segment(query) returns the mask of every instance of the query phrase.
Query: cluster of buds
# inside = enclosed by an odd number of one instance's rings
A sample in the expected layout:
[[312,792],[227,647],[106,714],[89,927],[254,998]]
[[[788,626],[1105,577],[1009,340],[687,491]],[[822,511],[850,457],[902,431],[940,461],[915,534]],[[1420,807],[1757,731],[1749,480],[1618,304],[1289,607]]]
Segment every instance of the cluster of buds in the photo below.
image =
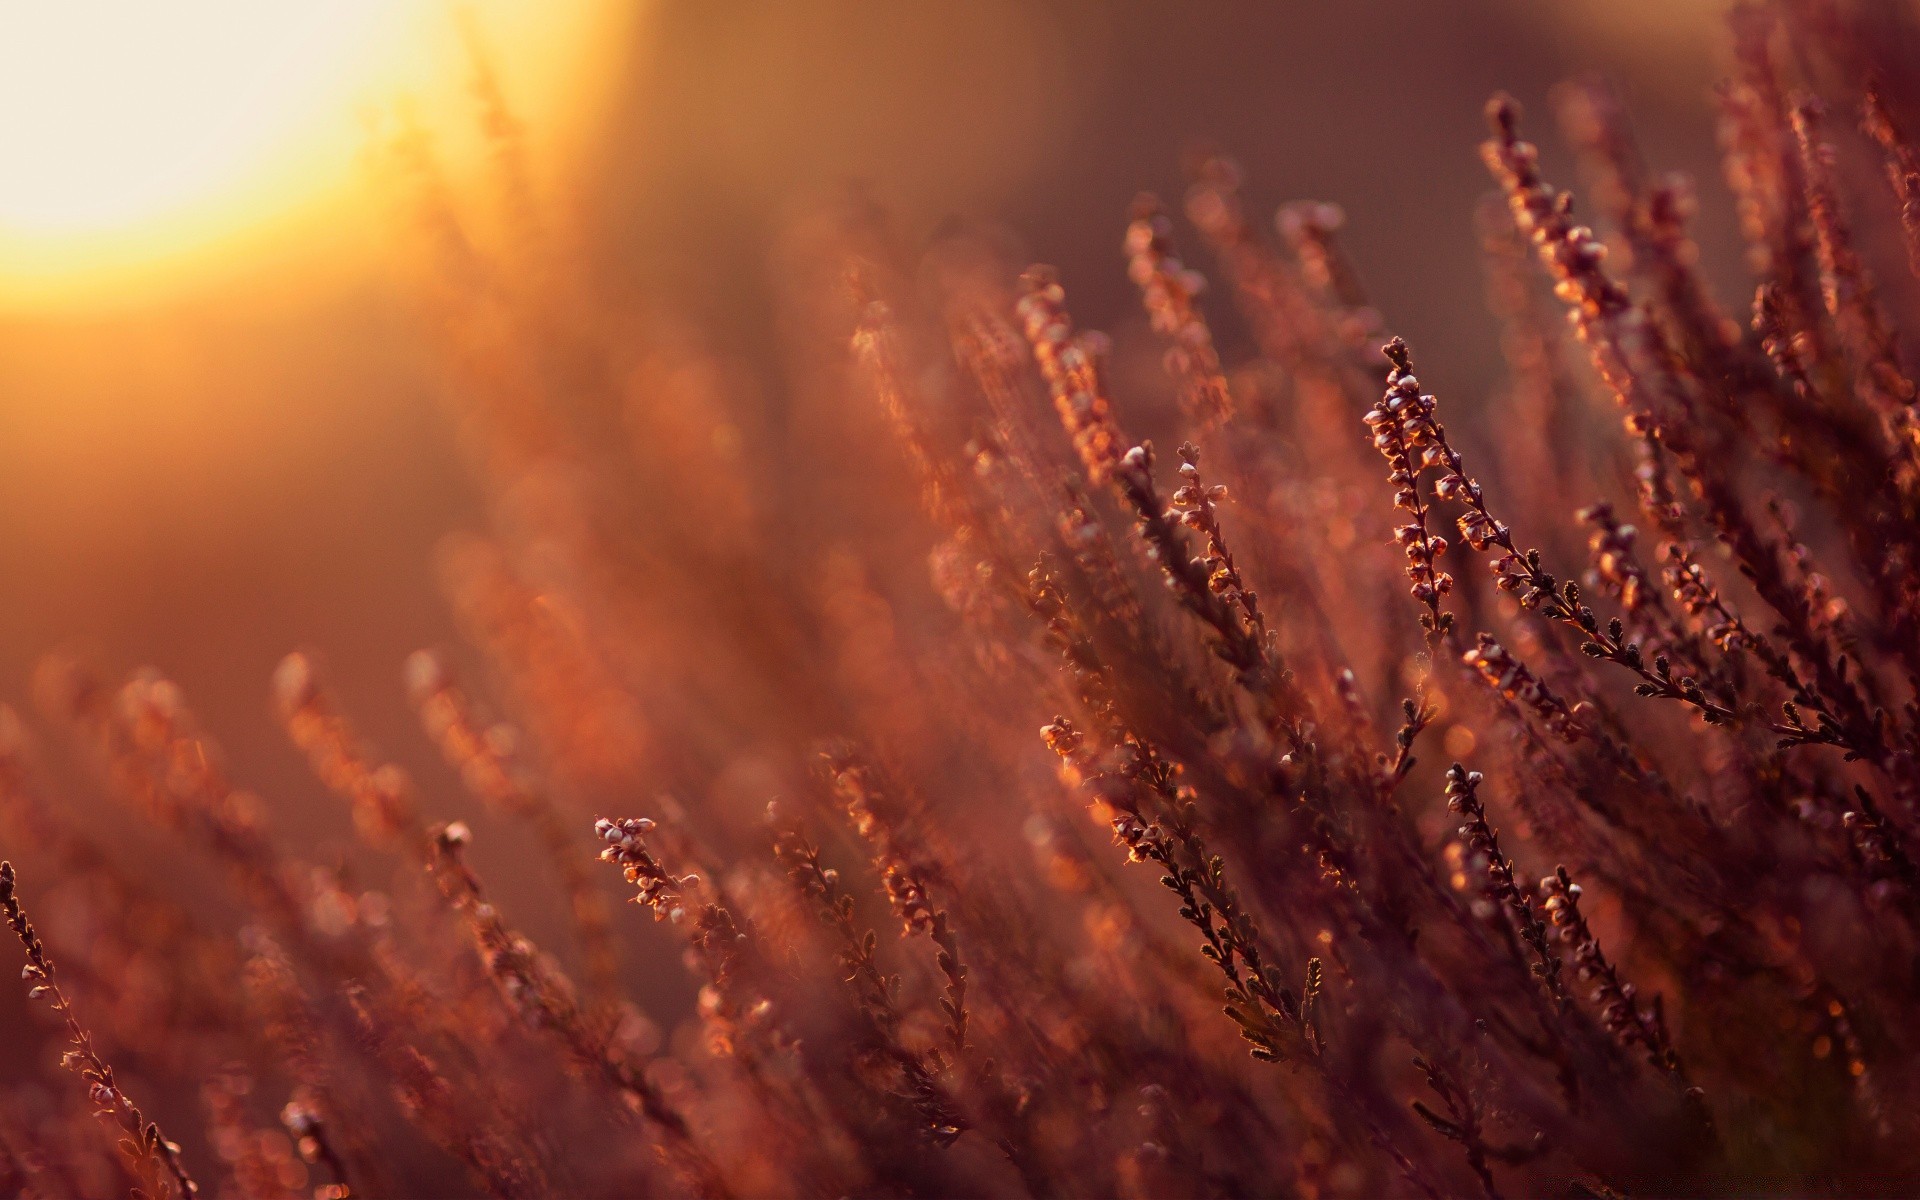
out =
[[1120,813],[1137,812],[1139,788],[1165,785],[1169,796],[1178,801],[1183,793],[1170,782],[1176,768],[1144,748],[1128,734],[1116,730],[1113,742],[1104,746],[1089,742],[1084,732],[1065,717],[1057,717],[1041,730],[1042,739],[1062,760],[1061,777],[1067,785],[1082,788],[1092,803],[1095,815],[1104,819]]
[[[1383,349],[1394,365],[1391,389],[1379,410],[1394,427],[1387,437],[1403,445],[1414,476],[1430,466],[1441,472],[1434,486],[1435,499],[1462,504],[1466,510],[1456,519],[1463,541],[1476,553],[1501,552],[1489,565],[1500,590],[1512,593],[1529,609],[1545,606],[1548,614],[1562,620],[1577,616],[1571,601],[1561,602],[1553,577],[1540,569],[1538,551],[1517,549],[1509,526],[1489,512],[1481,484],[1466,473],[1463,458],[1451,444],[1438,418],[1436,397],[1420,393],[1405,344],[1397,338]],[[1444,541],[1434,539],[1444,549]]]
[[1533,710],[1555,735],[1570,743],[1577,742],[1584,736],[1585,730],[1573,712],[1561,698],[1550,690],[1525,664],[1509,652],[1489,634],[1482,632],[1478,638],[1477,645],[1463,653],[1462,663],[1479,672],[1483,679],[1504,697]]
[[[1510,535],[1508,527],[1475,507],[1458,518],[1457,524],[1466,543],[1477,552],[1484,552],[1491,546],[1504,542]],[[1478,500],[1480,489],[1478,482],[1450,473],[1441,477],[1435,484],[1435,496],[1442,500],[1453,500],[1469,494]],[[1496,570],[1505,575],[1505,566],[1497,566]]]
[[1751,639],[1744,625],[1728,609],[1710,578],[1685,544],[1673,543],[1666,547],[1665,580],[1675,599],[1689,616],[1700,622],[1704,635],[1723,651],[1732,653],[1751,645]]
[[621,868],[627,881],[637,888],[636,902],[651,908],[657,920],[668,920],[684,928],[688,941],[687,966],[706,978],[697,996],[697,1008],[705,1023],[710,1048],[717,1054],[756,1053],[761,1049],[784,1050],[785,1041],[774,1021],[772,1001],[739,983],[751,950],[750,939],[724,904],[710,901],[694,904],[688,894],[703,884],[697,875],[673,876],[661,865],[646,844],[646,836],[656,825],[646,817],[596,821],[595,834],[606,843],[600,858]]
[[835,791],[860,837],[871,846],[893,911],[903,924],[903,936],[930,933],[939,915],[928,894],[923,877],[925,873],[901,847],[894,831],[895,814],[871,767],[849,748],[839,748],[826,754],[826,764]]
[[1483,159],[1505,195],[1516,228],[1533,244],[1555,285],[1555,296],[1567,306],[1577,337],[1587,348],[1593,366],[1623,411],[1627,433],[1641,442],[1660,441],[1682,454],[1688,437],[1685,422],[1666,418],[1672,396],[1648,392],[1654,376],[1639,368],[1644,361],[1664,361],[1672,352],[1646,312],[1635,306],[1627,290],[1603,267],[1607,249],[1591,228],[1573,222],[1571,196],[1553,189],[1539,173],[1537,148],[1518,136],[1519,105],[1503,93],[1488,103],[1487,114],[1494,136],[1482,146]]
[[1632,983],[1622,981],[1616,969],[1605,956],[1578,903],[1583,891],[1563,866],[1540,881],[1543,905],[1560,941],[1571,953],[1577,979],[1592,985],[1591,1000],[1599,1008],[1603,1026],[1621,1045],[1641,1047],[1658,1068],[1670,1072],[1678,1072],[1678,1061],[1668,1041],[1664,1024],[1656,1014],[1642,1011],[1635,1003],[1636,989]]
[[1139,288],[1153,328],[1173,340],[1166,356],[1166,371],[1181,384],[1181,398],[1188,417],[1206,429],[1214,426],[1231,414],[1232,400],[1210,330],[1193,301],[1205,286],[1204,277],[1185,266],[1174,253],[1171,241],[1172,223],[1156,198],[1145,194],[1136,200],[1124,242],[1130,277]]
[[1496,894],[1502,899],[1506,898],[1506,889],[1512,887],[1511,874],[1501,870],[1496,837],[1487,822],[1483,805],[1477,795],[1477,788],[1485,779],[1479,771],[1469,771],[1456,762],[1447,771],[1445,787],[1446,804],[1449,811],[1466,819],[1459,832],[1468,848],[1488,863],[1488,877],[1499,889]]
[[1114,471],[1123,483],[1134,487],[1151,488],[1155,456],[1151,442],[1143,442],[1126,449]]
[[[1230,598],[1215,589],[1211,560],[1218,558],[1231,567],[1215,526],[1206,558],[1191,558],[1182,529],[1184,515],[1180,509],[1166,506],[1155,487],[1153,476],[1155,457],[1151,442],[1144,442],[1127,450],[1112,475],[1114,484],[1134,514],[1147,557],[1161,568],[1163,582],[1183,607],[1210,626],[1216,637],[1212,650],[1237,671],[1242,685],[1258,696],[1266,693],[1273,680],[1277,642],[1265,635],[1264,624],[1252,602],[1251,594],[1232,586]],[[1204,487],[1188,494],[1191,501],[1209,503]],[[1211,521],[1211,510],[1202,520]]]
[[1192,442],[1183,442],[1179,448],[1181,485],[1172,495],[1169,515],[1200,535],[1205,543],[1204,555],[1194,563],[1205,574],[1210,591],[1240,608],[1255,633],[1264,630],[1264,621],[1259,611],[1257,595],[1247,588],[1224,539],[1215,506],[1227,498],[1229,490],[1223,485],[1208,485],[1201,479],[1198,448]]
[[1634,614],[1657,598],[1635,554],[1638,531],[1634,526],[1619,522],[1610,504],[1602,502],[1579,510],[1577,519],[1595,528],[1588,541],[1593,565],[1592,580],[1620,603],[1627,613]]
[[1431,635],[1438,635],[1450,625],[1450,617],[1440,610],[1441,599],[1453,589],[1454,579],[1435,565],[1448,546],[1445,539],[1431,532],[1427,525],[1427,506],[1418,489],[1419,472],[1439,462],[1437,447],[1415,441],[1427,425],[1419,411],[1423,402],[1417,378],[1412,374],[1404,345],[1397,339],[1386,348],[1394,364],[1383,400],[1366,414],[1364,420],[1373,432],[1373,445],[1389,463],[1389,482],[1394,488],[1394,506],[1409,513],[1413,519],[1394,533],[1408,560],[1407,573],[1412,585],[1409,593],[1430,610],[1421,620]]
[[1556,1001],[1568,1002],[1560,975],[1560,963],[1547,943],[1547,928],[1534,913],[1531,901],[1516,881],[1511,860],[1503,853],[1477,792],[1484,776],[1455,762],[1447,771],[1445,789],[1448,810],[1464,819],[1458,831],[1471,854],[1486,861],[1486,897],[1508,910],[1521,937],[1534,952],[1537,960],[1532,970]]
[[53,980],[55,968],[35,930],[18,901],[15,873],[10,863],[0,863],[0,910],[4,910],[5,918],[25,949],[27,960],[22,972],[22,979],[30,983],[29,999],[35,1000],[50,996],[58,1003],[60,998]]
[[883,868],[882,879],[891,907],[903,924],[903,935],[932,932],[937,916],[924,885],[918,876],[903,863],[891,862]]
[[1630,301],[1622,288],[1600,269],[1608,249],[1591,229],[1572,222],[1572,196],[1559,192],[1539,174],[1537,146],[1518,137],[1519,105],[1504,93],[1491,100],[1486,111],[1495,136],[1482,146],[1483,159],[1504,190],[1516,227],[1532,241],[1556,282],[1555,293],[1564,302],[1577,307],[1583,316],[1611,317],[1630,308]]
[[1145,821],[1135,813],[1119,812],[1113,817],[1112,826],[1116,843],[1127,847],[1129,862],[1166,862],[1171,854],[1171,841],[1166,831],[1158,823]]
[[1048,748],[1068,763],[1077,763],[1083,755],[1086,736],[1066,717],[1056,716],[1050,723],[1042,727],[1041,734]]
[[652,854],[645,841],[646,835],[656,826],[649,818],[637,817],[617,820],[599,819],[594,826],[595,833],[606,845],[600,855],[601,860],[620,866],[625,879],[638,890],[634,901],[650,908],[657,919],[679,920],[684,914],[684,890],[698,884],[698,876],[676,877],[668,872]]
[[836,795],[846,810],[856,830],[863,839],[872,840],[886,834],[885,822],[878,808],[882,803],[880,790],[870,767],[848,747],[838,746],[824,752],[822,758]]
[[1104,336],[1090,333],[1076,335],[1065,307],[1065,294],[1056,274],[1050,267],[1034,266],[1021,275],[1024,292],[1014,305],[1029,344],[1046,380],[1061,419],[1090,478],[1103,481],[1118,463],[1123,441],[1112,414],[1100,368],[1108,349]]

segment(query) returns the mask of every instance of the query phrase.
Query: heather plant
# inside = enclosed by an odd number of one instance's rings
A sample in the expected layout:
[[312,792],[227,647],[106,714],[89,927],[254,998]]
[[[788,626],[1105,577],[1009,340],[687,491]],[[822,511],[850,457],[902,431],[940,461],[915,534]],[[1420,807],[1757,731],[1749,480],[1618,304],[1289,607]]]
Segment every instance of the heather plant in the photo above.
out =
[[[1698,266],[1691,187],[1644,160],[1620,97],[1596,79],[1563,86],[1554,105],[1585,195],[1551,181],[1517,102],[1492,99],[1478,234],[1510,378],[1486,405],[1428,374],[1366,293],[1337,207],[1293,202],[1263,230],[1241,170],[1222,155],[1196,155],[1182,211],[1145,195],[1116,217],[1117,257],[1162,354],[1169,406],[1154,408],[1105,335],[1075,325],[1070,281],[958,226],[913,258],[864,204],[803,220],[780,252],[793,390],[778,414],[736,384],[712,349],[598,293],[586,264],[541,222],[499,89],[479,94],[511,228],[504,249],[481,238],[418,128],[376,154],[417,235],[420,314],[437,343],[487,519],[444,543],[438,574],[466,645],[422,650],[397,671],[446,778],[416,780],[377,750],[309,652],[289,655],[271,681],[278,718],[362,846],[333,857],[278,831],[169,679],[52,658],[35,681],[45,722],[118,807],[107,822],[65,816],[25,719],[0,708],[0,835],[42,898],[0,863],[0,904],[57,1023],[23,1038],[80,1075],[97,1122],[23,1063],[0,1099],[0,1191],[352,1198],[411,1195],[1908,1195],[1920,1186],[1920,867],[1920,407],[1909,274],[1920,280],[1920,79],[1867,9],[1785,1],[1735,10],[1719,132],[1753,278],[1709,279]],[[527,845],[501,869],[479,863],[480,814]],[[842,462],[782,447],[782,430],[818,426]],[[545,890],[564,920],[508,910]]]

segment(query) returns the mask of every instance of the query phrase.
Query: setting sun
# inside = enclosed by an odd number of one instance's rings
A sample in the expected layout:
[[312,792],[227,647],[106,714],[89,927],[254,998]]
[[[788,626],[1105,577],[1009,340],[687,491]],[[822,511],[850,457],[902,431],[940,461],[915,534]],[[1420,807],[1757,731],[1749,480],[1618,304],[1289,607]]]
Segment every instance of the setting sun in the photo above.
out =
[[536,6],[518,1],[472,6],[332,0],[324,4],[255,3],[248,0],[197,0],[161,5],[110,0],[54,5],[0,2],[0,259],[0,285],[9,295],[74,285],[79,279],[152,266],[316,203],[348,183],[371,116],[400,103],[420,104],[462,86],[466,54],[456,28],[462,16],[514,51],[515,82],[526,83],[528,61],[564,43],[588,5],[564,6],[535,21]]
[[166,213],[228,185],[271,148],[274,138],[337,95],[340,84],[367,55],[382,22],[380,0],[341,0],[318,6],[246,3],[242,0],[203,0],[183,5],[8,6],[4,11],[4,40],[0,40],[0,150],[10,167],[0,185],[0,223],[15,231],[65,232],[116,227]]

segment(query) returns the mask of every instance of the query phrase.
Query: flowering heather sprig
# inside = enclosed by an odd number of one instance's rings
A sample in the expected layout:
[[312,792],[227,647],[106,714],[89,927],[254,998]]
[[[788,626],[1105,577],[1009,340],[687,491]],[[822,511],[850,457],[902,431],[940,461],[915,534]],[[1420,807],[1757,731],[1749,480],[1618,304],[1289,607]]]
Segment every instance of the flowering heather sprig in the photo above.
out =
[[429,868],[447,898],[464,919],[484,968],[513,1012],[554,1038],[584,1070],[590,1071],[657,1128],[662,1136],[661,1153],[702,1196],[717,1197],[729,1194],[716,1167],[696,1145],[688,1121],[647,1076],[644,1064],[632,1063],[612,1041],[607,1030],[595,1029],[577,1004],[573,983],[526,938],[509,928],[482,892],[480,881],[465,861],[464,850],[472,835],[464,824],[456,821],[434,830]]
[[1406,571],[1412,583],[1411,595],[1428,609],[1419,619],[1431,646],[1436,645],[1452,630],[1453,616],[1443,608],[1443,599],[1454,588],[1454,578],[1436,565],[1449,546],[1445,538],[1433,533],[1428,526],[1429,506],[1418,485],[1420,472],[1428,465],[1426,451],[1417,453],[1409,438],[1405,410],[1418,400],[1418,381],[1411,374],[1403,343],[1396,339],[1386,349],[1393,364],[1385,397],[1365,416],[1366,423],[1374,433],[1373,442],[1390,466],[1389,482],[1395,488],[1394,505],[1408,513],[1412,520],[1395,530],[1395,541],[1402,546],[1408,562]]
[[861,931],[854,922],[855,899],[841,887],[838,869],[822,867],[818,849],[801,829],[780,832],[774,845],[775,858],[785,867],[792,882],[817,908],[820,919],[832,928],[840,943],[837,954],[860,1007],[888,1038],[896,1033],[902,1023],[897,1001],[900,977],[884,973],[876,957],[877,937],[872,930]]
[[1696,207],[1690,186],[1679,176],[1651,182],[1631,133],[1618,92],[1602,81],[1588,79],[1562,87],[1557,97],[1562,126],[1591,177],[1589,188],[1601,209],[1623,233],[1628,252],[1627,271],[1651,285],[1658,309],[1679,351],[1700,378],[1717,384],[1707,394],[1727,410],[1747,365],[1737,356],[1738,327],[1716,308],[1696,267],[1698,252],[1686,229]]
[[1579,339],[1587,346],[1597,371],[1627,414],[1628,432],[1637,437],[1664,436],[1674,416],[1665,396],[1654,390],[1651,372],[1666,359],[1650,321],[1618,283],[1601,268],[1607,250],[1590,229],[1572,222],[1571,197],[1554,189],[1539,175],[1537,148],[1518,136],[1519,105],[1503,93],[1488,103],[1487,114],[1496,136],[1482,145],[1483,158],[1507,196],[1516,228],[1533,242],[1555,285],[1555,294],[1568,305]]
[[[1203,935],[1202,953],[1218,967],[1226,982],[1227,1013],[1240,1027],[1256,1058],[1276,1062],[1304,1052],[1319,1054],[1318,1033],[1306,1043],[1300,1001],[1262,954],[1257,926],[1226,877],[1224,861],[1209,852],[1197,829],[1192,792],[1177,783],[1177,769],[1130,735],[1109,751],[1116,764],[1109,767],[1071,720],[1058,716],[1042,730],[1043,739],[1094,795],[1111,806],[1114,840],[1127,848],[1129,861],[1155,863],[1165,871],[1160,883],[1181,899],[1179,915]],[[1152,809],[1140,803],[1140,795],[1152,797]]]
[[128,1135],[119,1146],[134,1161],[146,1160],[156,1169],[161,1196],[193,1197],[199,1189],[179,1157],[180,1146],[169,1139],[116,1084],[111,1066],[95,1052],[92,1035],[80,1024],[64,991],[56,980],[56,969],[18,898],[16,874],[11,862],[0,861],[0,912],[22,944],[28,961],[21,974],[30,985],[28,999],[46,998],[63,1023],[71,1048],[63,1056],[62,1063],[88,1084],[88,1096],[98,1115],[114,1120]]
[[483,729],[469,699],[439,655],[423,649],[408,657],[406,668],[407,689],[424,728],[468,788],[483,800],[532,824],[565,888],[584,963],[584,979],[590,994],[603,1000],[617,996],[619,959],[611,933],[610,918],[603,894],[595,887],[573,826],[548,796],[531,784],[517,761],[519,732],[501,723]]
[[835,791],[860,836],[868,843],[896,918],[902,922],[902,936],[924,935],[936,946],[936,964],[942,975],[944,993],[939,1005],[946,1018],[951,1053],[956,1059],[966,1050],[968,1015],[966,1006],[969,970],[961,956],[960,947],[948,912],[937,904],[929,890],[930,871],[911,857],[897,834],[899,818],[876,782],[871,768],[846,748],[825,755],[827,768]]
[[[1029,575],[1029,603],[1032,613],[1045,624],[1047,640],[1060,657],[1062,666],[1073,685],[1075,697],[1094,724],[1103,744],[1123,748],[1119,754],[1153,753],[1148,741],[1129,726],[1118,705],[1113,675],[1050,571],[1049,563],[1044,558]],[[1283,725],[1295,750],[1282,762],[1289,767],[1303,767],[1312,747],[1297,726]]]
[[1649,1011],[1638,1008],[1634,985],[1623,981],[1603,952],[1578,904],[1583,889],[1573,882],[1564,865],[1540,881],[1544,907],[1560,941],[1572,956],[1576,978],[1593,986],[1591,999],[1600,1010],[1602,1026],[1624,1046],[1638,1046],[1658,1069],[1684,1081],[1684,1074],[1667,1032],[1659,999]]
[[[1627,432],[1646,445],[1650,460],[1657,465],[1666,451],[1699,498],[1705,518],[1730,551],[1762,600],[1780,616],[1782,632],[1793,652],[1809,665],[1813,686],[1857,741],[1879,741],[1875,719],[1841,658],[1816,628],[1782,566],[1777,547],[1761,536],[1727,474],[1724,456],[1705,453],[1693,430],[1700,425],[1691,397],[1681,381],[1675,353],[1652,321],[1603,267],[1604,248],[1587,228],[1572,224],[1571,199],[1548,185],[1537,172],[1538,149],[1518,137],[1518,104],[1502,94],[1487,105],[1495,137],[1483,145],[1483,157],[1507,194],[1516,225],[1534,241],[1596,369],[1625,413]],[[1647,505],[1648,519],[1671,536],[1678,532],[1664,506]],[[1653,679],[1647,681],[1656,693],[1693,701]]]
[[1177,519],[1202,537],[1204,549],[1200,562],[1206,571],[1208,589],[1238,608],[1246,630],[1264,644],[1267,636],[1266,620],[1260,609],[1257,595],[1246,583],[1226,542],[1219,523],[1216,505],[1228,498],[1228,489],[1223,485],[1206,485],[1202,479],[1199,466],[1200,450],[1190,441],[1179,445],[1181,486],[1171,496],[1171,508],[1179,513]]
[[1585,739],[1591,732],[1575,710],[1532,671],[1527,664],[1511,653],[1489,633],[1477,634],[1476,644],[1461,655],[1462,663],[1479,674],[1486,684],[1503,697],[1533,712],[1554,735],[1571,744]]
[[1065,291],[1051,267],[1037,266],[1029,268],[1021,277],[1023,293],[1014,304],[1028,342],[1046,380],[1062,423],[1091,479],[1104,482],[1119,463],[1124,439],[1114,419],[1101,368],[1107,349],[1105,336],[1089,333],[1076,335],[1065,305]]
[[1594,528],[1588,542],[1592,569],[1589,579],[1620,604],[1629,625],[1651,644],[1704,674],[1700,649],[1694,636],[1679,625],[1665,605],[1663,590],[1648,574],[1637,553],[1639,529],[1618,519],[1611,504],[1602,501],[1577,511],[1576,519]]
[[[1768,639],[1751,628],[1728,606],[1690,548],[1682,542],[1667,545],[1665,579],[1677,602],[1703,629],[1704,634],[1725,652],[1748,652],[1790,697],[1782,705],[1783,721],[1767,720],[1763,726],[1778,738],[1780,747],[1823,745],[1841,749],[1849,759],[1864,759],[1894,773],[1898,765],[1884,739],[1880,718],[1836,711],[1824,693],[1805,682],[1791,660]],[[1810,726],[1803,712],[1814,715]]]
[[[1231,573],[1217,577],[1223,586],[1238,580],[1222,541],[1208,558],[1192,558],[1179,527],[1195,505],[1172,507],[1162,500],[1153,477],[1154,455],[1150,441],[1132,447],[1115,460],[1104,452],[1097,462],[1081,451],[1093,479],[1109,480],[1136,518],[1138,532],[1177,600],[1214,631],[1214,652],[1235,670],[1236,680],[1252,696],[1270,730],[1284,735],[1293,753],[1304,753],[1309,745],[1301,721],[1303,704],[1277,657],[1277,643],[1240,587],[1231,601],[1216,590],[1216,560],[1226,563]],[[1048,269],[1034,268],[1025,275],[1030,291],[1018,302],[1034,351],[1058,399],[1063,385],[1077,379],[1078,368],[1061,356],[1071,329],[1062,292]],[[1104,416],[1102,427],[1113,439],[1120,435],[1117,426]],[[1084,405],[1060,403],[1063,420]],[[1186,493],[1190,502],[1208,499],[1204,490]],[[1086,411],[1108,412],[1103,389],[1097,407]],[[1086,376],[1094,386],[1101,386],[1096,372]],[[1198,520],[1210,523],[1211,505]],[[1068,428],[1080,443],[1077,428],[1069,419]],[[1215,523],[1211,539],[1220,537]]]
[[1489,897],[1506,910],[1517,932],[1537,959],[1530,970],[1557,1004],[1564,1008],[1571,1003],[1561,976],[1562,965],[1547,941],[1547,926],[1533,913],[1532,902],[1517,884],[1512,863],[1501,850],[1496,832],[1489,823],[1477,791],[1483,776],[1456,762],[1447,771],[1445,790],[1448,810],[1464,818],[1460,833],[1473,851],[1483,854],[1487,860],[1485,889]]
[[1155,196],[1144,195],[1136,199],[1124,242],[1130,277],[1139,289],[1153,328],[1174,342],[1165,357],[1167,371],[1179,384],[1183,412],[1201,435],[1230,419],[1235,405],[1207,321],[1194,302],[1206,284],[1203,276],[1184,265],[1174,252],[1171,221]]
[[[1615,617],[1603,625],[1596,614],[1582,602],[1578,585],[1571,581],[1562,584],[1542,568],[1538,549],[1519,550],[1506,523],[1497,519],[1487,506],[1481,484],[1466,473],[1464,461],[1449,441],[1443,425],[1437,420],[1435,398],[1420,393],[1404,343],[1397,339],[1385,348],[1399,378],[1395,397],[1404,401],[1391,417],[1397,420],[1404,444],[1420,449],[1424,461],[1439,467],[1441,474],[1433,489],[1437,498],[1461,502],[1467,510],[1457,521],[1465,542],[1477,552],[1500,551],[1491,564],[1499,588],[1516,596],[1523,608],[1534,610],[1575,629],[1583,637],[1582,652],[1632,671],[1641,681],[1634,689],[1641,695],[1678,700],[1693,706],[1709,723],[1732,723],[1739,714],[1711,696],[1690,676],[1675,676],[1665,655],[1657,655],[1649,666],[1638,643],[1627,640],[1623,622]],[[1490,661],[1485,647],[1475,651],[1482,667]]]
[[749,1053],[741,1038],[766,1023],[772,1012],[771,1000],[755,994],[744,977],[751,942],[726,905],[698,895],[705,883],[695,874],[676,876],[666,871],[646,842],[655,825],[652,819],[642,818],[598,819],[593,831],[606,844],[599,858],[620,868],[625,879],[637,889],[634,901],[649,908],[657,921],[668,921],[682,928],[704,980],[699,1002],[701,1014],[707,1019],[715,1048],[723,1053]]
[[651,819],[642,817],[615,820],[599,819],[594,826],[595,835],[608,844],[600,853],[601,860],[620,866],[627,881],[635,886],[638,893],[634,900],[651,909],[656,920],[682,921],[686,915],[683,891],[700,883],[696,876],[674,877],[662,867],[647,845],[645,837],[657,827]]
[[839,871],[821,866],[818,849],[797,829],[782,832],[775,842],[775,854],[797,889],[812,902],[821,921],[832,930],[838,944],[837,959],[857,1007],[872,1024],[880,1055],[899,1070],[904,1092],[901,1097],[916,1115],[921,1132],[941,1146],[951,1145],[970,1125],[939,1076],[945,1065],[937,1058],[929,1059],[901,1042],[902,1017],[897,998],[900,979],[881,970],[877,957],[877,937],[872,930],[861,930],[855,922],[855,902],[840,884]]
[[1702,633],[1724,652],[1732,653],[1755,645],[1761,640],[1723,600],[1718,590],[1688,544],[1676,541],[1665,546],[1666,566],[1664,572],[1665,582],[1682,609],[1702,627]]
[[1431,1197],[1439,1194],[1419,1166],[1409,1159],[1328,1063],[1321,1008],[1324,971],[1319,958],[1309,959],[1305,978],[1311,1007],[1295,994],[1261,949],[1259,928],[1227,878],[1223,859],[1209,851],[1197,829],[1193,790],[1178,783],[1179,770],[1133,734],[1120,732],[1112,745],[1098,749],[1068,718],[1058,716],[1041,730],[1044,742],[1060,757],[1069,774],[1110,812],[1115,841],[1127,849],[1130,862],[1151,862],[1166,871],[1159,882],[1180,899],[1179,916],[1202,934],[1201,953],[1219,969],[1225,981],[1226,1012],[1252,1047],[1251,1056],[1265,1062],[1300,1061],[1310,1065],[1332,1098],[1365,1127],[1371,1140],[1411,1184]]
[[[1272,641],[1258,617],[1258,610],[1240,601],[1243,592],[1232,584],[1238,573],[1219,576],[1222,588],[1215,590],[1216,569],[1207,558],[1192,557],[1179,525],[1189,523],[1186,513],[1163,502],[1153,479],[1154,455],[1151,443],[1143,443],[1128,450],[1110,477],[1135,514],[1138,532],[1177,600],[1215,633],[1214,652],[1235,671],[1238,682],[1262,705],[1272,704],[1274,686],[1281,681]],[[1304,748],[1304,737],[1296,723],[1286,722],[1295,750]],[[1228,564],[1231,556],[1213,555]],[[1233,600],[1224,594],[1232,586]]]

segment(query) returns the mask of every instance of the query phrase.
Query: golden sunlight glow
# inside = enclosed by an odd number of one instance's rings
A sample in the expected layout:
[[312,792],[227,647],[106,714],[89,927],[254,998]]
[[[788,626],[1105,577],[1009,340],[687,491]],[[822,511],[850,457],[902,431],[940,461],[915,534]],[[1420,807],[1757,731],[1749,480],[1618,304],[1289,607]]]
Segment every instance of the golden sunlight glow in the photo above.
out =
[[515,98],[568,77],[555,61],[584,51],[585,0],[489,0],[467,8],[418,0],[0,0],[0,292],[11,300],[174,261],[345,191],[374,117],[399,105],[431,107],[437,96],[461,96],[472,68],[459,26],[470,19],[493,47],[511,49],[502,65]]
[[330,85],[365,47],[379,19],[380,0],[335,0],[317,5],[236,2],[104,6],[22,3],[7,5],[0,42],[0,161],[7,165],[0,187],[0,222],[15,230],[60,232],[117,226],[176,207],[231,182],[289,122],[326,97]]

